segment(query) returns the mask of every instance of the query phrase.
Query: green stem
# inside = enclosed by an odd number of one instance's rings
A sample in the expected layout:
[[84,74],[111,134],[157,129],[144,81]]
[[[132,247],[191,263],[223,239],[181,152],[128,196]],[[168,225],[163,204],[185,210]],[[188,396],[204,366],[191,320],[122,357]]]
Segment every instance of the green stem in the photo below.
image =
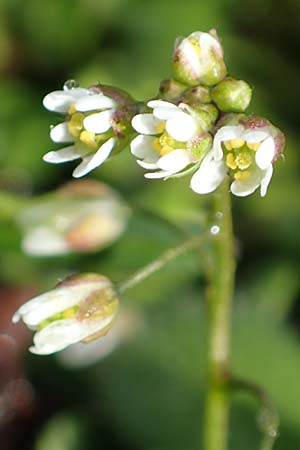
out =
[[227,449],[229,413],[229,395],[228,382],[229,366],[232,300],[235,270],[234,241],[232,226],[231,202],[228,179],[220,187],[214,195],[214,215],[211,230],[211,238],[213,250],[213,255],[209,272],[209,285],[207,294],[209,318],[208,371],[209,381],[206,405],[204,435],[204,450],[223,450]]
[[120,284],[117,290],[122,294],[127,290],[142,282],[143,281],[154,273],[158,271],[168,263],[173,260],[190,250],[197,248],[203,242],[203,238],[198,236],[194,236],[180,245],[176,247],[166,250],[161,256],[144,267],[140,269],[128,279]]

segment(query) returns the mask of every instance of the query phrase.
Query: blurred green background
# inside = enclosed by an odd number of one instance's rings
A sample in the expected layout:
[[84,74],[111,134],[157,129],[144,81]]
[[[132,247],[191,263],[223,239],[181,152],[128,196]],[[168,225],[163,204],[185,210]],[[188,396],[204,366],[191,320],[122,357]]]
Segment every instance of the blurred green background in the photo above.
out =
[[[280,435],[275,450],[294,450],[300,447],[300,400],[299,277],[300,228],[299,177],[299,90],[300,4],[298,0],[184,0],[50,0],[0,0],[0,189],[14,194],[32,196],[55,188],[71,178],[72,163],[57,166],[43,163],[41,156],[56,146],[49,140],[49,126],[56,119],[42,107],[41,100],[46,93],[60,88],[65,80],[75,77],[84,87],[99,82],[120,86],[140,100],[156,95],[160,80],[170,75],[170,61],[175,37],[197,30],[207,31],[214,26],[221,37],[230,74],[248,81],[254,88],[254,99],[248,111],[266,116],[287,134],[286,161],[278,161],[267,197],[261,200],[258,193],[244,199],[234,198],[234,220],[239,262],[235,300],[232,365],[236,373],[263,384],[272,395],[281,417]],[[204,264],[201,255],[186,255],[127,294],[121,304],[135,317],[130,334],[113,353],[96,363],[76,369],[67,368],[55,357],[36,357],[28,354],[29,337],[22,325],[11,327],[10,317],[17,305],[35,292],[51,288],[58,279],[74,271],[97,271],[119,281],[160,254],[165,249],[182,241],[182,226],[187,220],[193,229],[201,227],[207,204],[207,198],[198,196],[188,189],[188,179],[164,182],[146,181],[128,150],[92,173],[91,177],[110,183],[130,205],[133,211],[127,232],[107,250],[91,255],[44,259],[25,256],[20,249],[21,233],[6,210],[5,202],[0,203],[0,277],[1,281],[0,354],[0,450],[199,450],[201,441],[203,407],[206,385],[206,322]],[[253,450],[258,448],[260,436],[255,420],[257,403],[244,393],[234,396],[230,432],[230,450]]]

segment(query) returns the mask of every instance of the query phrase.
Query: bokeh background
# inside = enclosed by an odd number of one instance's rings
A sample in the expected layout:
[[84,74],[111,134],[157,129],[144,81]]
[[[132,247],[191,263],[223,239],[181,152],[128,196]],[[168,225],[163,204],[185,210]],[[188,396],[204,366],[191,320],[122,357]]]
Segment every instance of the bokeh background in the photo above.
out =
[[[262,200],[257,193],[246,199],[234,199],[234,222],[239,261],[235,299],[232,364],[236,373],[264,385],[271,394],[280,414],[281,424],[276,450],[294,450],[300,447],[300,397],[299,268],[300,236],[299,169],[299,90],[300,4],[298,0],[184,0],[50,0],[0,0],[0,191],[29,198],[56,188],[71,178],[72,164],[56,166],[44,163],[40,157],[55,146],[49,140],[49,126],[55,119],[40,103],[45,94],[60,87],[70,77],[87,86],[100,82],[122,87],[141,100],[156,95],[160,80],[170,75],[170,58],[175,37],[215,27],[221,36],[230,73],[251,83],[254,88],[254,97],[249,111],[266,116],[287,134],[286,161],[279,161],[267,197]],[[0,450],[195,450],[200,448],[204,397],[206,388],[206,327],[204,261],[201,255],[187,254],[125,295],[122,301],[125,324],[116,349],[104,358],[92,356],[76,360],[65,357],[37,357],[26,352],[31,338],[23,325],[10,325],[10,318],[17,306],[36,292],[51,288],[59,278],[76,271],[97,271],[119,282],[165,249],[181,241],[188,224],[191,229],[201,228],[208,200],[188,190],[188,180],[163,182],[145,181],[130,152],[126,151],[91,174],[91,178],[109,183],[121,194],[132,210],[127,232],[108,249],[89,255],[74,255],[57,258],[33,258],[22,253],[20,246],[22,236],[14,216],[14,208],[0,192],[0,273],[1,289],[0,314]],[[230,434],[230,450],[253,450],[258,448],[260,436],[256,423],[257,402],[245,394],[237,394],[233,401]]]

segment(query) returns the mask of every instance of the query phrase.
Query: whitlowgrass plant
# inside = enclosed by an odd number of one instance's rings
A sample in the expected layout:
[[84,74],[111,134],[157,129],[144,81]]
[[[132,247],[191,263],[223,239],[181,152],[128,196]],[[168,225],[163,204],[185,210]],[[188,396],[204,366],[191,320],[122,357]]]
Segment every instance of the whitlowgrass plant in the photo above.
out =
[[[72,173],[75,178],[82,177],[125,149],[130,143],[131,153],[143,170],[147,179],[167,180],[185,176],[189,177],[191,189],[198,195],[212,194],[211,211],[212,222],[204,235],[191,237],[181,245],[168,251],[119,285],[114,285],[108,278],[93,274],[78,275],[60,284],[54,289],[38,296],[21,306],[14,316],[14,322],[21,320],[30,328],[35,330],[34,344],[30,349],[33,353],[44,355],[56,352],[81,341],[85,342],[108,334],[115,319],[119,296],[186,251],[197,248],[204,242],[203,251],[210,251],[210,270],[207,289],[209,330],[208,335],[208,371],[209,383],[207,389],[206,410],[203,428],[205,450],[226,450],[228,445],[229,406],[233,389],[246,389],[261,401],[262,411],[260,425],[264,434],[261,450],[271,449],[277,435],[278,419],[270,399],[264,390],[248,381],[238,379],[231,374],[229,362],[232,300],[236,265],[236,253],[232,225],[231,194],[243,198],[259,190],[261,197],[265,196],[274,171],[274,165],[283,153],[285,144],[284,134],[267,119],[246,112],[251,102],[252,90],[247,81],[235,79],[228,71],[221,42],[215,30],[207,32],[196,31],[184,38],[177,38],[172,59],[172,73],[170,78],[162,81],[159,88],[159,94],[142,102],[135,101],[132,96],[118,88],[99,84],[86,88],[73,81],[66,82],[62,89],[47,94],[42,102],[47,109],[61,116],[61,123],[50,128],[50,138],[59,148],[54,148],[43,157],[46,162],[59,163],[81,160]],[[89,241],[87,233],[79,232],[75,241],[71,239],[68,227],[62,231],[49,226],[50,217],[22,243],[29,253],[43,251],[54,245],[64,254],[73,244],[84,249]],[[99,240],[113,240],[122,230],[113,231],[109,225],[106,233],[97,231],[91,245],[99,245]],[[34,237],[42,234],[47,242],[41,246],[34,242]],[[94,210],[95,228],[102,221]],[[75,215],[81,217],[84,209],[82,205]],[[108,207],[107,216],[111,218],[112,210]]]

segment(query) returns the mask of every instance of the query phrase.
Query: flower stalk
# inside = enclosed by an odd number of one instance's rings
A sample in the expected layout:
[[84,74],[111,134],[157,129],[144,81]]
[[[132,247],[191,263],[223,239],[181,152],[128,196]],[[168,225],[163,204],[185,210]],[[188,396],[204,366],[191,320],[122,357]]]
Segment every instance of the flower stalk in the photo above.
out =
[[208,366],[209,381],[206,404],[204,431],[204,450],[223,450],[227,449],[229,408],[229,388],[228,384],[229,374],[230,341],[231,327],[231,311],[235,269],[234,242],[232,223],[231,203],[228,179],[226,179],[219,188],[214,195],[214,211],[213,224],[211,228],[213,256],[209,268],[209,284],[207,295],[209,323]]

